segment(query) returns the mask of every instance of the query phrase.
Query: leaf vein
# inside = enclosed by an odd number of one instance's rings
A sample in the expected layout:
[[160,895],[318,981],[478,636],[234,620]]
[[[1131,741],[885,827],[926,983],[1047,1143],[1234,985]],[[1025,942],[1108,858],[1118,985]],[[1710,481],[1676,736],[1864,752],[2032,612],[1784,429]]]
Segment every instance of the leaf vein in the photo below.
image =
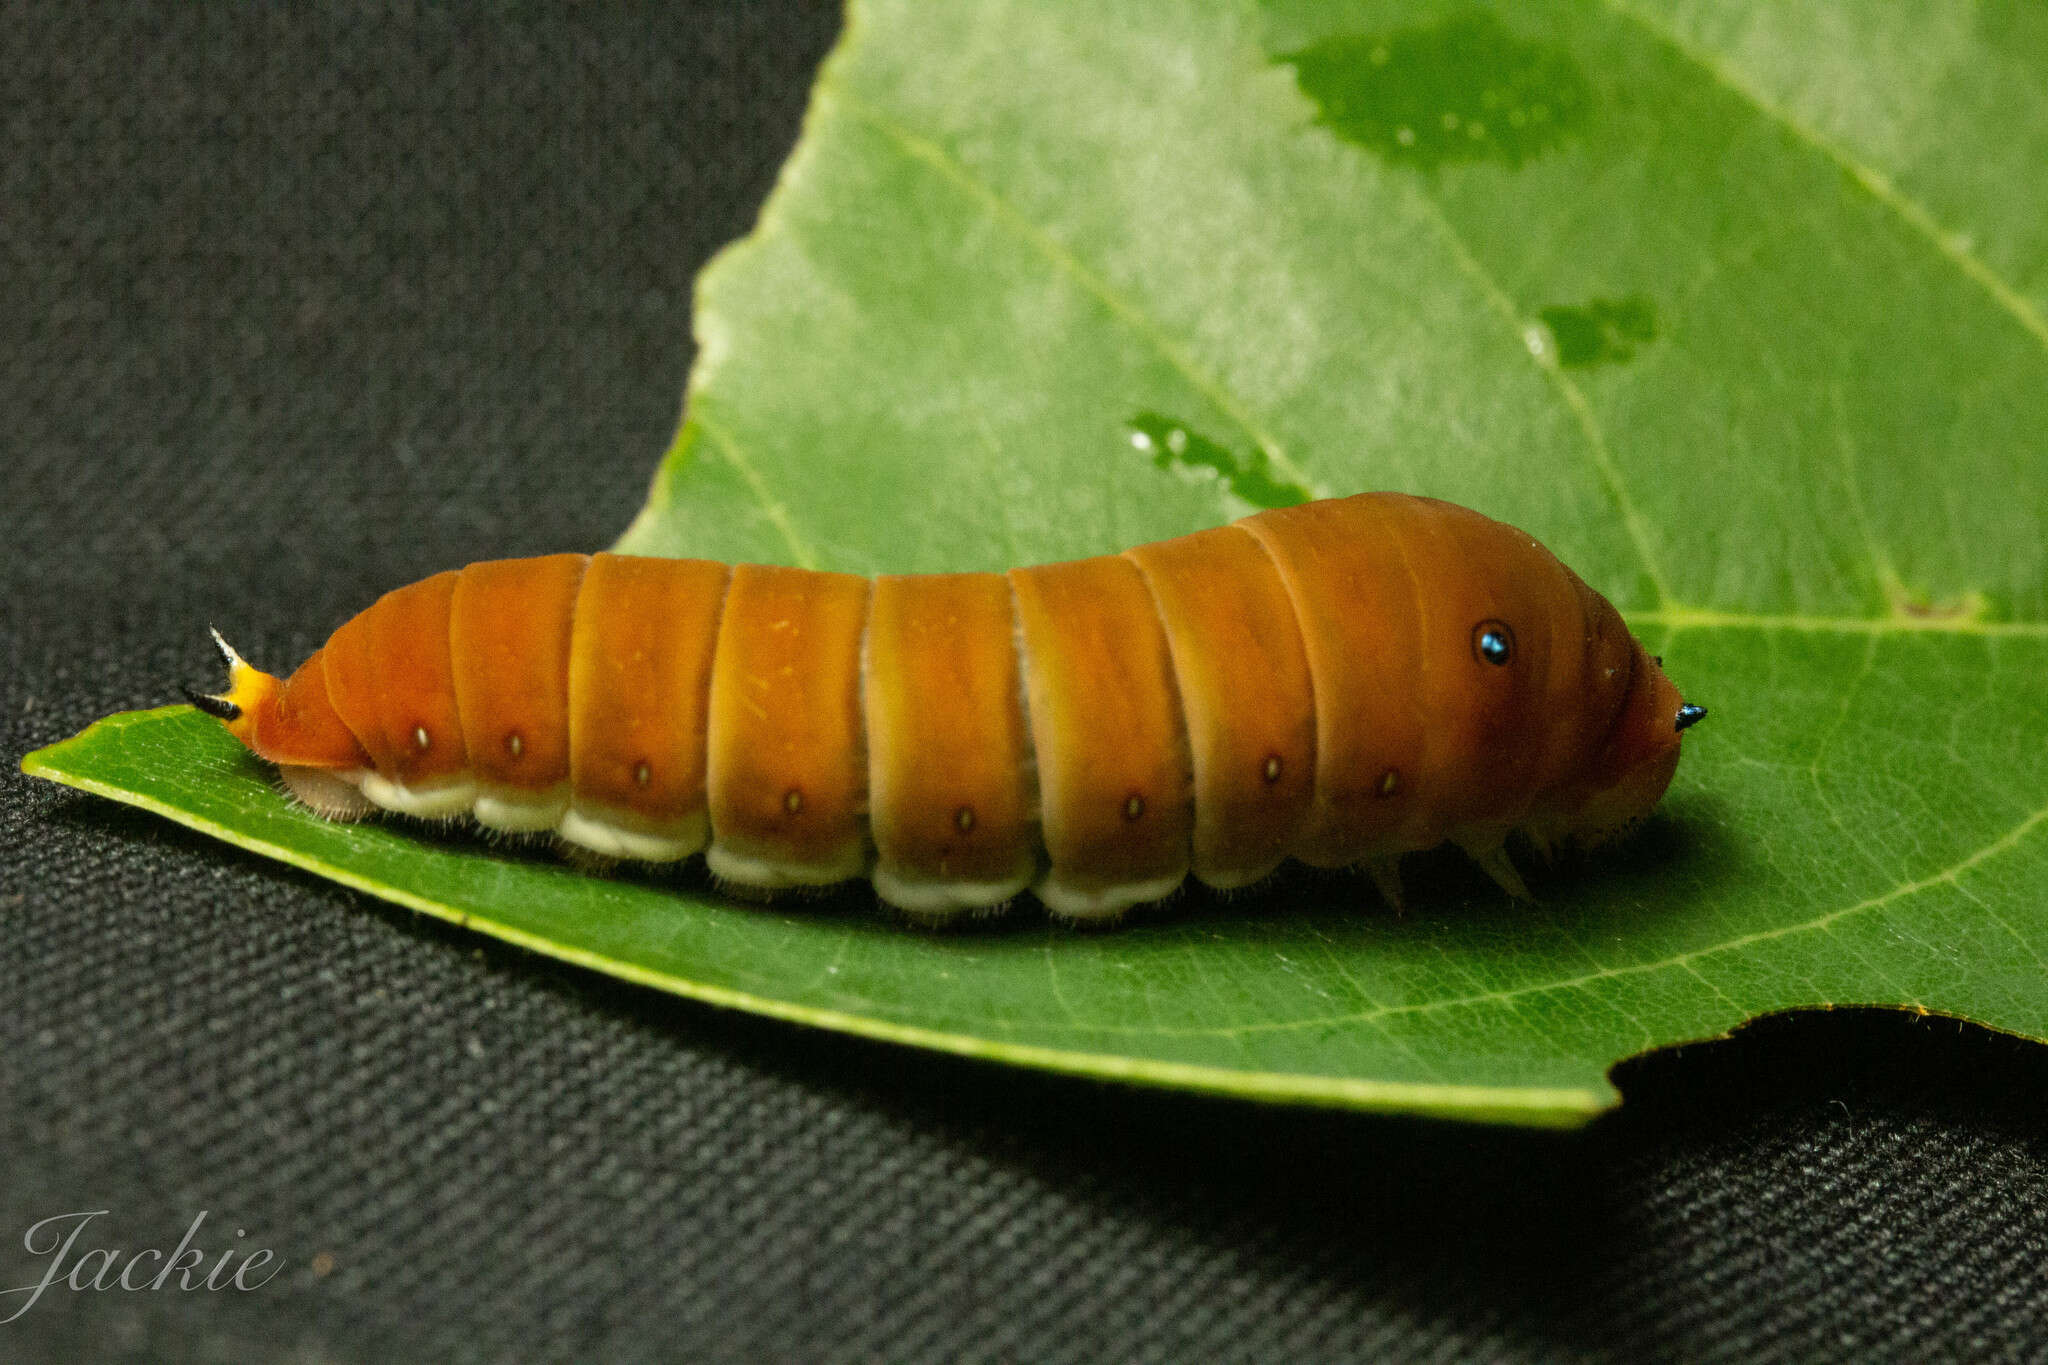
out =
[[1453,997],[1434,999],[1341,1015],[1269,1021],[1255,1024],[1164,1029],[1134,1029],[1110,1024],[1094,1025],[1088,1031],[1108,1033],[1136,1032],[1191,1036],[1226,1036],[1284,1032],[1374,1022],[1397,1016],[1412,1016],[1474,1006],[1501,1004],[1510,1006],[1525,997],[1582,990],[1611,981],[1675,969],[1694,970],[1693,964],[1706,958],[1803,933],[1828,932],[1845,919],[1943,885],[1958,886],[1962,875],[2016,846],[2048,819],[2048,805],[2044,805],[1994,840],[1943,869],[1811,919],[1757,931],[1655,960],[1596,970],[1573,977]]
[[[1538,348],[1520,343],[1571,413],[1585,440],[1591,460],[1621,516],[1626,533],[1657,596],[1659,606],[1671,600],[1671,591],[1654,551],[1647,522],[1628,491],[1606,441],[1604,430],[1584,390],[1562,369],[1549,347]],[[1505,321],[1519,344],[1534,324],[1521,316],[1516,304],[1472,251],[1436,200],[1418,189],[1413,195],[1433,220],[1461,272],[1478,288],[1491,309]]]
[[1011,231],[1150,346],[1250,438],[1273,466],[1293,481],[1315,488],[1315,482],[1286,452],[1282,444],[1223,382],[1210,374],[1137,304],[1092,270],[1067,247],[938,144],[907,129],[884,112],[838,86],[828,90],[822,81],[818,93],[835,99],[889,141],[905,157],[929,168],[963,195],[980,203],[992,219]]
[[1880,636],[1945,635],[1993,637],[2048,638],[2048,622],[2018,621],[1987,621],[1964,617],[1956,618],[1900,616],[1884,618],[1834,617],[1796,613],[1776,614],[1729,611],[1671,605],[1653,610],[1627,613],[1631,625],[1638,627],[1660,626],[1676,630],[1781,630],[1811,633],[1866,633]]
[[1897,187],[1886,175],[1854,158],[1846,149],[1802,122],[1712,54],[1696,46],[1671,27],[1641,11],[1627,0],[1602,0],[1608,9],[1652,35],[1788,132],[1835,163],[1876,200],[1895,213],[2042,345],[2048,348],[2048,321],[2022,294],[1971,251],[1925,207]]
[[706,415],[700,407],[690,415],[692,420],[715,441],[722,456],[741,477],[769,522],[775,527],[789,547],[797,568],[816,568],[816,561],[813,552],[797,531],[786,507],[770,493],[763,477],[724,428]]

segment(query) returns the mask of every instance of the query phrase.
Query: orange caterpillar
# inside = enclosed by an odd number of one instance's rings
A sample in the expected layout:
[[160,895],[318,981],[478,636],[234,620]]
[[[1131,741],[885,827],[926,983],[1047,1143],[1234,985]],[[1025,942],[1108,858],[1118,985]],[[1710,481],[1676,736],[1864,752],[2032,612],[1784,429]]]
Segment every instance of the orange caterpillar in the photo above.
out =
[[1698,718],[1606,601],[1525,533],[1444,501],[1380,493],[1264,511],[1234,524],[1097,558],[998,573],[865,577],[808,570],[597,554],[482,562],[392,591],[351,620],[284,682],[250,667],[220,640],[231,673],[225,694],[190,694],[321,815],[353,819],[378,808],[431,818],[468,814],[497,831],[547,832],[604,856],[662,862],[703,852],[713,875],[742,889],[817,887],[867,876],[881,899],[925,920],[1001,906],[1028,888],[1058,917],[1101,920],[1170,894],[1189,874],[1218,889],[1258,882],[1289,856],[1320,868],[1362,864],[1397,905],[1399,855],[1454,841],[1515,896],[1527,895],[1503,845],[1518,830],[1537,846],[1607,843],[1648,814],[1674,775],[1682,732]]

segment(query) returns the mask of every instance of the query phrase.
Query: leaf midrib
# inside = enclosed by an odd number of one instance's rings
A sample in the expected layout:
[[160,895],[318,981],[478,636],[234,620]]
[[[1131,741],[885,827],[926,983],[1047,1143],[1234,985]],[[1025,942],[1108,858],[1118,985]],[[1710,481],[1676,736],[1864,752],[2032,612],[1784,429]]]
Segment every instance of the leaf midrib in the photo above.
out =
[[[1130,328],[1246,434],[1280,472],[1322,495],[1327,491],[1287,454],[1283,444],[1233,390],[1199,365],[1148,312],[1116,290],[1061,241],[930,138],[921,136],[828,78],[818,84],[820,107],[834,99],[894,144],[901,154],[930,167],[958,191],[981,203],[992,219],[1009,230]],[[1417,185],[1404,188],[1441,236],[1456,265],[1509,328],[1516,349],[1536,365],[1582,434],[1593,470],[1614,502],[1630,542],[1661,606],[1671,599],[1669,584],[1654,553],[1649,529],[1608,449],[1597,414],[1579,386],[1553,360],[1532,351],[1520,340],[1534,320],[1522,317],[1514,302],[1474,254],[1439,205]]]
[[[1080,260],[1069,248],[928,137],[922,137],[845,87],[836,63],[828,63],[815,89],[813,117],[835,102],[887,139],[903,156],[928,166],[1129,327],[1246,434],[1285,476],[1324,492],[1237,393],[1196,363],[1159,323]],[[1654,553],[1649,527],[1629,494],[1590,401],[1560,367],[1519,346],[1535,363],[1585,439],[1587,456],[1622,520],[1624,531],[1658,600],[1652,608],[1627,612],[1630,621],[1682,630],[1724,627],[1888,634],[1939,633],[2026,637],[2048,636],[2048,623],[1903,616],[1871,618],[1736,612],[1677,604]],[[1673,31],[1623,0],[1600,0],[1612,13],[1648,33],[1775,123],[1841,166],[2047,346],[2048,325],[2017,292],[1974,256],[1955,247],[1933,216],[1834,143],[1802,124]],[[694,404],[691,416],[713,440],[802,568],[817,564],[787,507],[770,493],[765,475],[741,450],[731,434]],[[1510,328],[1527,326],[1512,300],[1471,252],[1440,206],[1417,186],[1410,197],[1429,215],[1460,269]],[[766,215],[757,233],[772,231]]]

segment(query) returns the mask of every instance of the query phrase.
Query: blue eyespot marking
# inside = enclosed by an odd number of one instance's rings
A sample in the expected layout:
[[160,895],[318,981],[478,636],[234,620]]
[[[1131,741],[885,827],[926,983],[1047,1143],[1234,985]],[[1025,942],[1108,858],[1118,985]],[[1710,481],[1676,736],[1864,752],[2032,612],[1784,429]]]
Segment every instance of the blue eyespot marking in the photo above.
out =
[[1474,628],[1473,647],[1475,655],[1480,661],[1497,666],[1505,666],[1512,660],[1514,646],[1513,631],[1504,623],[1496,620],[1486,620]]

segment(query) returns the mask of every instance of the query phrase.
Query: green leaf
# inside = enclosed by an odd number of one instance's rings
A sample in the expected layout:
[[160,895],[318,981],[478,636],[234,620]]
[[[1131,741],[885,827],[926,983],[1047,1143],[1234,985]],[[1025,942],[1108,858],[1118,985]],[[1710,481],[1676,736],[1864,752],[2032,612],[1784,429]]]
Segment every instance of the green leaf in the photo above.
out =
[[1531,530],[1620,605],[1689,696],[1709,705],[1660,819],[1619,854],[1538,879],[1536,907],[1512,905],[1452,859],[1426,860],[1409,917],[1386,915],[1360,880],[1299,875],[1235,900],[1193,896],[1114,933],[1069,932],[1032,917],[947,935],[898,928],[860,897],[765,910],[720,900],[689,879],[601,879],[396,827],[333,827],[288,809],[219,729],[181,709],[118,717],[24,762],[28,770],[132,802],[380,895],[633,980],[786,1018],[1012,1062],[1256,1096],[1531,1122],[1573,1123],[1613,1102],[1607,1068],[1639,1050],[1715,1035],[1766,1011],[1856,1003],[1939,1011],[2041,1039],[2048,1029],[2048,504],[2048,193],[2048,23],[2023,2],[1916,6],[1608,3],[1183,5],[997,0],[934,6],[859,0],[761,226],[702,277],[687,421],[622,548],[875,571],[986,569],[1107,551],[1300,497],[1393,487],[1460,500]]

